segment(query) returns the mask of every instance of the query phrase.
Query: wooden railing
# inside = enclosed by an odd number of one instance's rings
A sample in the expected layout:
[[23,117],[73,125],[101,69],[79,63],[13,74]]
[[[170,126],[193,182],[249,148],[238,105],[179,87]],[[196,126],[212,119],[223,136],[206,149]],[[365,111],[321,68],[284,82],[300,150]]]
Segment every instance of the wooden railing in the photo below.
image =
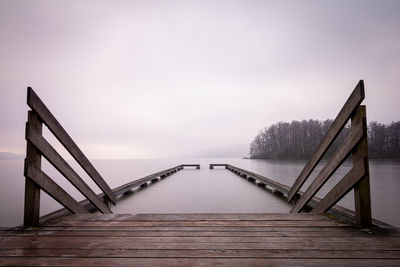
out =
[[[290,212],[295,213],[300,212],[306,208],[313,213],[323,213],[327,212],[347,220],[355,223],[360,227],[370,227],[372,222],[371,211],[367,139],[366,107],[360,104],[365,97],[363,80],[361,80],[357,85],[337,116],[333,123],[313,155],[307,163],[291,188],[260,175],[228,164],[210,164],[210,170],[217,166],[221,166],[254,183],[261,186],[285,199],[294,206]],[[300,189],[347,123],[351,119],[351,128],[350,133],[328,161],[308,188],[303,193]],[[351,153],[352,155],[353,168],[321,199],[315,196],[319,189],[324,185]],[[340,206],[335,205],[342,197],[354,188],[355,202],[355,211],[353,212]],[[384,223],[374,220],[378,225]]]
[[[37,95],[32,88],[28,87],[27,104],[32,110],[28,111],[28,120],[26,124],[26,132],[27,148],[24,171],[25,178],[24,226],[33,226],[39,224],[40,198],[40,190],[42,189],[72,213],[86,213],[90,212],[78,203],[78,202],[41,170],[41,156],[43,156],[76,188],[102,213],[112,213],[108,204],[109,202],[116,203],[116,198],[115,194],[79,148]],[[96,194],[60,155],[46,140],[42,135],[42,128],[43,122],[51,132],[60,142],[104,193],[106,201],[102,201]]]
[[[352,154],[353,167],[325,196],[313,209],[311,213],[323,213],[329,210],[333,206],[347,193],[354,188],[355,202],[355,216],[356,224],[360,227],[369,227],[371,224],[371,212],[368,159],[367,140],[366,107],[360,105],[365,96],[363,82],[361,79],[341,110],[313,155],[303,169],[288,193],[288,201],[294,203],[292,213],[300,212],[341,165],[350,154]],[[351,120],[351,129],[350,133],[328,161],[310,185],[303,194],[298,194],[300,189],[324,155],[349,120]]]

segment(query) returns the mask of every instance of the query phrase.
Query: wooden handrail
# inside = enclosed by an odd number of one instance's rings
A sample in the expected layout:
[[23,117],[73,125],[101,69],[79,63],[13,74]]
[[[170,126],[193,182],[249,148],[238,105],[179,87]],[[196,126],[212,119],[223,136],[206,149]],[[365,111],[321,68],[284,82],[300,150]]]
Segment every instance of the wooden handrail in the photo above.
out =
[[[71,212],[76,213],[85,213],[90,212],[82,206],[71,196],[66,192],[41,170],[41,156],[43,156],[65,177],[102,213],[112,213],[106,202],[110,200],[114,203],[117,201],[115,195],[97,171],[63,128],[33,90],[32,88],[28,87],[27,105],[33,110],[28,111],[28,120],[26,126],[27,154],[25,161],[24,174],[26,178],[25,187],[24,222],[24,226],[34,226],[39,224],[40,212],[40,190],[43,190]],[[47,141],[42,135],[42,126],[43,122],[49,129],[102,190],[106,197],[104,203],[95,193]]]
[[66,149],[86,172],[106,195],[110,199],[112,203],[116,204],[116,198],[114,194],[111,189],[104,180],[94,167],[83,153],[65,130],[42,101],[37,95],[31,87],[28,87],[28,91],[27,104],[33,111],[37,113],[40,118],[43,122]]
[[[296,213],[301,211],[340,166],[349,155],[352,154],[353,160],[353,167],[322,200],[319,204],[314,207],[312,213],[323,213],[330,209],[337,202],[348,192],[354,188],[355,198],[355,210],[356,224],[360,227],[370,227],[372,223],[370,197],[367,140],[366,107],[359,105],[364,98],[364,86],[363,81],[360,81],[336,118],[314,154],[303,169],[290,190],[288,197],[288,202],[295,202],[291,212]],[[327,150],[346,124],[351,118],[351,130],[349,135],[328,161],[324,167],[306,190],[296,202],[293,197],[298,193],[300,188],[304,183]]]
[[103,203],[99,198],[97,198],[96,194],[81,178],[72,168],[58,153],[42,136],[36,133],[29,128],[27,130],[27,140],[33,143],[40,152],[63,176],[67,178],[70,183],[77,189],[97,207],[101,212],[106,213],[111,213],[110,208]]
[[89,213],[86,209],[78,204],[78,202],[74,199],[66,192],[41,170],[34,167],[26,162],[25,169],[25,176],[28,177],[43,190],[46,192],[61,204],[69,210],[74,213]]
[[291,188],[288,197],[288,201],[292,201],[293,198],[309,176],[317,165],[328,149],[340,132],[345,125],[348,121],[351,115],[356,109],[365,97],[363,80],[360,80],[347,101],[342,108],[324,137],[313,155],[307,163],[302,171]]
[[351,152],[354,147],[360,142],[363,136],[362,131],[361,125],[358,125],[357,128],[353,128],[349,136],[345,140],[341,146],[337,149],[333,155],[307,189],[302,197],[294,206],[291,212],[300,212],[306,204],[317,192],[328,180],[336,170],[343,162],[348,156]]
[[333,206],[346,194],[364,177],[366,173],[365,165],[366,157],[364,159],[358,162],[335,186],[335,187],[331,189],[319,203],[313,208],[312,213],[324,213],[330,209]]

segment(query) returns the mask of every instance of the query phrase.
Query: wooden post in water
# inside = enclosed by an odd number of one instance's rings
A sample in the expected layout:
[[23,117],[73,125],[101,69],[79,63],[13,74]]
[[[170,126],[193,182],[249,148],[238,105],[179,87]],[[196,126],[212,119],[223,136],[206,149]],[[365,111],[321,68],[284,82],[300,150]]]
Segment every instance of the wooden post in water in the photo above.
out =
[[[35,183],[27,175],[27,169],[29,165],[41,170],[41,155],[38,149],[27,139],[27,147],[25,163],[24,169],[25,179],[25,189],[24,212],[24,226],[35,226],[39,224],[40,210],[40,187]],[[26,125],[26,134],[28,129],[32,131],[36,131],[37,134],[42,135],[42,123],[36,113],[32,111],[28,111],[28,121]]]
[[360,105],[354,113],[351,118],[351,124],[353,128],[361,121],[362,124],[363,138],[355,148],[352,154],[353,167],[357,162],[366,158],[364,161],[365,174],[364,178],[356,184],[354,188],[355,206],[355,214],[357,227],[364,228],[370,227],[372,222],[371,213],[370,185],[369,178],[368,150],[367,141],[367,131],[366,112],[366,108],[364,105]]

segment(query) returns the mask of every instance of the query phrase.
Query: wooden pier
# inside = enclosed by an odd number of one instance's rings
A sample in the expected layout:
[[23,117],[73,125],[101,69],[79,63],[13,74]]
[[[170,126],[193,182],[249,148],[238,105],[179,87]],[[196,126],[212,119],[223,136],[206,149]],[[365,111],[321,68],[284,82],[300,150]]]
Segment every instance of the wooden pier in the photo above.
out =
[[136,215],[124,214],[93,214],[71,215],[36,228],[12,231],[2,231],[0,239],[0,265],[25,266],[179,266],[288,266],[400,266],[400,237],[398,233],[387,229],[373,228],[368,231],[362,231],[355,227],[327,215],[303,214],[285,213],[287,214],[140,214]]
[[[274,214],[112,214],[111,204],[117,204],[121,196],[136,188],[145,187],[188,167],[200,168],[199,164],[183,164],[137,179],[113,189],[109,186],[32,89],[28,87],[28,106],[32,109],[29,113],[26,130],[27,156],[25,163],[25,198],[24,225],[0,231],[0,266],[210,266],[214,265],[237,266],[400,266],[400,234],[397,229],[371,217],[365,106],[360,105],[364,97],[364,85],[360,81],[338,115],[315,153],[307,163],[292,187],[280,183],[256,173],[224,163],[210,164],[209,168],[222,167],[288,201],[293,207],[290,213]],[[102,193],[96,194],[42,136],[42,124],[46,125],[53,134],[100,188]],[[301,191],[302,186],[344,126],[351,119],[351,132],[305,191]],[[88,199],[78,202],[40,169],[43,156]],[[353,167],[322,199],[314,196],[348,156],[352,156]],[[39,215],[41,189],[65,207],[44,217]],[[348,210],[335,204],[351,189],[354,189],[355,211]],[[92,214],[92,210],[98,210],[100,214]]]

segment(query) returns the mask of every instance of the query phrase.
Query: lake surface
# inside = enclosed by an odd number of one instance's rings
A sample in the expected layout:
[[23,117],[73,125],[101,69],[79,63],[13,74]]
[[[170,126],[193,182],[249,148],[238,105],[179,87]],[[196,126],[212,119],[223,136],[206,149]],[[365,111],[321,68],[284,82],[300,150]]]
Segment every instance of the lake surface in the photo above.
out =
[[[227,163],[249,170],[285,184],[291,186],[307,161],[287,161],[232,159],[179,159],[157,160],[150,160],[92,160],[93,164],[112,188],[162,170],[181,164],[187,164],[192,163],[201,164],[201,169],[184,169],[144,189],[136,190],[127,197],[120,200],[117,205],[112,208],[114,213],[220,213],[287,212],[291,209],[287,203],[259,187],[222,168],[211,170],[207,167],[211,163]],[[400,228],[400,213],[397,205],[400,201],[400,160],[370,160],[372,211],[373,217]],[[23,177],[23,160],[0,160],[0,211],[2,215],[0,219],[0,227],[21,225],[23,218],[24,178]],[[82,195],[51,166],[44,159],[43,168],[46,173],[78,200],[84,199]],[[334,183],[350,170],[352,162],[345,162],[332,178],[330,182],[321,189],[318,196],[322,196],[332,187]],[[42,190],[41,205],[41,215],[45,214],[62,207],[57,202],[48,196]],[[101,192],[79,166],[73,162],[69,163],[96,192]],[[352,191],[338,203],[354,210],[354,199]],[[313,177],[324,167],[320,164],[309,178]]]

